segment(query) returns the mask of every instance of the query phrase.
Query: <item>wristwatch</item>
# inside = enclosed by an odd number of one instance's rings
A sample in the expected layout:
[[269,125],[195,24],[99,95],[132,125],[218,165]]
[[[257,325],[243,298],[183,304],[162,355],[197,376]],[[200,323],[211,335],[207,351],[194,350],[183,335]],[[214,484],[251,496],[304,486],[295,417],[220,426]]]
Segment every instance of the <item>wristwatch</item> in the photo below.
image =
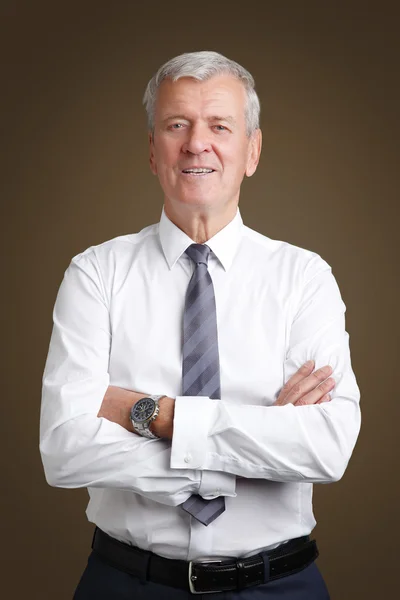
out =
[[161,438],[150,431],[149,426],[157,417],[159,413],[159,399],[167,396],[163,395],[151,395],[153,396],[145,397],[136,402],[131,409],[130,415],[131,421],[136,433],[148,438],[157,439]]

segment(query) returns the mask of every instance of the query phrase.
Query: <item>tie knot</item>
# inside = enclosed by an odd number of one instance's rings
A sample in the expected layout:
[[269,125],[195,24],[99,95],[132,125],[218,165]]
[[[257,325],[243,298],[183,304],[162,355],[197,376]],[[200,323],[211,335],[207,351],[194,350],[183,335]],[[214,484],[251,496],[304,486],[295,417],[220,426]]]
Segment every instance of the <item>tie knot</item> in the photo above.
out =
[[208,263],[208,260],[211,250],[207,245],[201,244],[191,244],[185,251],[188,256],[197,264],[204,263],[207,267]]

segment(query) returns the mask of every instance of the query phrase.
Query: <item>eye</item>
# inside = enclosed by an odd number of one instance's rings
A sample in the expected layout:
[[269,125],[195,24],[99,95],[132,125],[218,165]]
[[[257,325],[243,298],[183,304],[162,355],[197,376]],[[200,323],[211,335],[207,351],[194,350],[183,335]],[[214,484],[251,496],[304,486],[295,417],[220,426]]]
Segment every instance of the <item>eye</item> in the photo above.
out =
[[169,126],[168,128],[172,130],[177,130],[181,128],[183,128],[183,124],[181,123],[174,123],[170,125]]
[[226,127],[222,125],[216,125],[213,127],[217,129],[217,131],[227,131],[227,127]]

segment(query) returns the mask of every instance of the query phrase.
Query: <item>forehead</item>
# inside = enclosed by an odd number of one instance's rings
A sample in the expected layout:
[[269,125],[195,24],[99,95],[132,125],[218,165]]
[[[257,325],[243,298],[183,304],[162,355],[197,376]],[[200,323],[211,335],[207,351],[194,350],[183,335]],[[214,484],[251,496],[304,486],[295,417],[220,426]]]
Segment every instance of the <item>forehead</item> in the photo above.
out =
[[156,116],[162,117],[171,111],[177,114],[184,112],[203,112],[217,114],[226,113],[244,116],[246,97],[244,85],[237,79],[228,75],[219,75],[204,81],[200,81],[190,77],[183,77],[174,82],[170,79],[165,79],[159,86],[155,108]]

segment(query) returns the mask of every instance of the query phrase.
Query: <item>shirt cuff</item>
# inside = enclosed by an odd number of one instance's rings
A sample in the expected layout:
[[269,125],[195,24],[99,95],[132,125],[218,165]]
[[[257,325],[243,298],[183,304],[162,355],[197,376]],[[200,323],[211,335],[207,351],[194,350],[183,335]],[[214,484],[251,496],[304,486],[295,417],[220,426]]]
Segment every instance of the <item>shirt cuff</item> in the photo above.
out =
[[199,489],[197,493],[205,499],[212,499],[219,496],[225,496],[236,497],[236,475],[219,471],[211,471],[203,470],[201,476],[201,481]]
[[207,448],[207,438],[210,427],[212,415],[215,408],[215,402],[209,398],[204,396],[181,396],[175,398],[175,408],[173,426],[173,433],[171,449],[171,456],[170,467],[182,469],[202,469],[206,462]]

